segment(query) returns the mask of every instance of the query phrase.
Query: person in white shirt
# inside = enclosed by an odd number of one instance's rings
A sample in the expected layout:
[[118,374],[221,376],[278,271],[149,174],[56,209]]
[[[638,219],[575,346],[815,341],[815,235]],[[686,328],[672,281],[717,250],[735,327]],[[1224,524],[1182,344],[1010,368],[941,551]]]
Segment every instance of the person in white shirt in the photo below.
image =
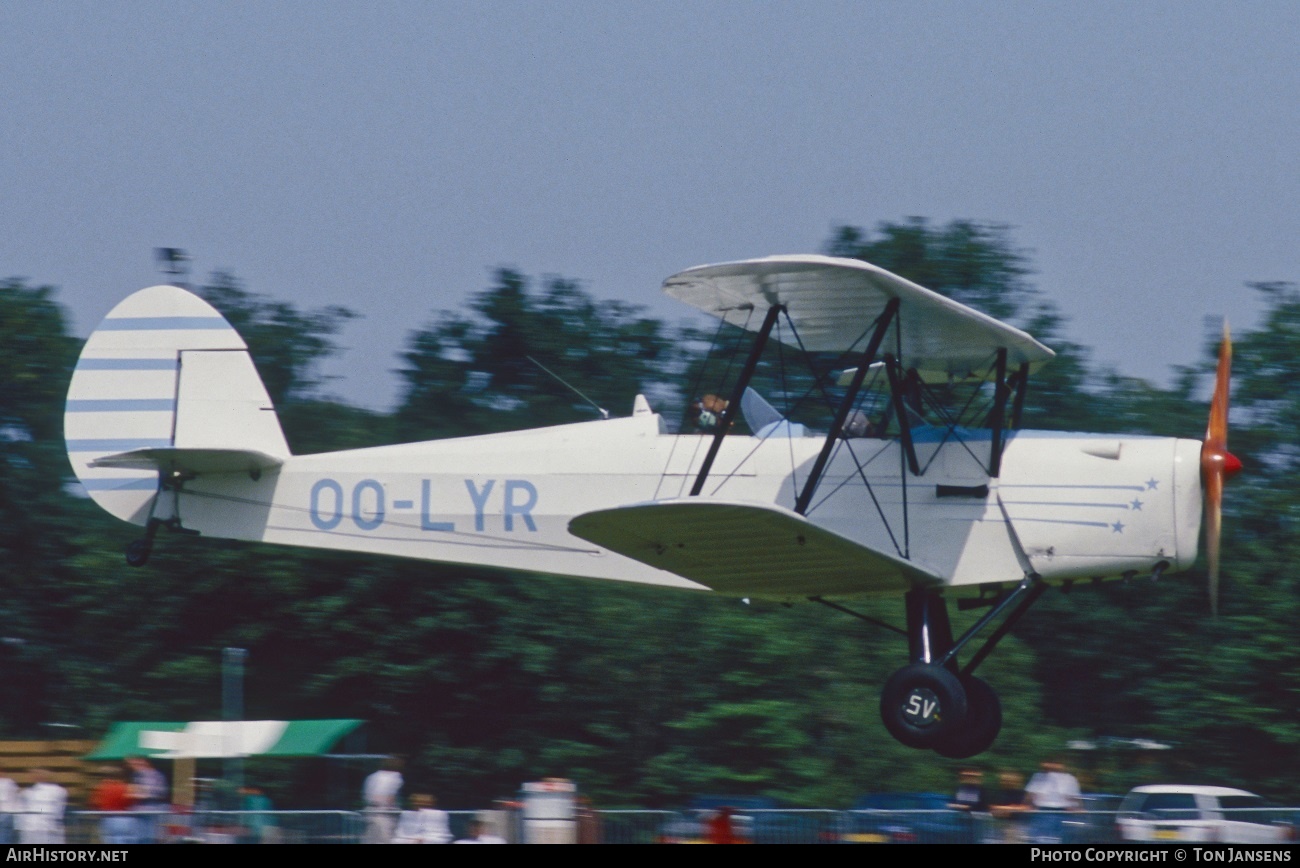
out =
[[401,813],[393,840],[394,843],[437,844],[445,844],[452,840],[447,812],[437,808],[436,800],[431,794],[418,793],[411,796],[411,809]]
[[470,822],[466,838],[458,839],[452,843],[459,844],[507,844],[503,838],[489,833],[485,824],[481,820],[475,819]]
[[35,782],[20,793],[20,811],[17,826],[22,844],[60,845],[65,843],[64,826],[64,815],[67,799],[67,791],[61,786],[53,782],[48,771],[44,769],[32,769],[32,775]]
[[399,811],[398,798],[403,783],[401,759],[390,757],[381,769],[368,776],[363,785],[363,795],[367,824],[365,843],[392,843]]
[[15,842],[15,813],[21,809],[19,788],[11,778],[0,776],[0,844],[11,844]]
[[1025,789],[1026,798],[1036,813],[1031,819],[1030,834],[1032,843],[1055,844],[1063,843],[1065,812],[1079,810],[1081,805],[1081,795],[1078,781],[1059,761],[1049,760],[1041,763],[1040,770],[1030,780]]

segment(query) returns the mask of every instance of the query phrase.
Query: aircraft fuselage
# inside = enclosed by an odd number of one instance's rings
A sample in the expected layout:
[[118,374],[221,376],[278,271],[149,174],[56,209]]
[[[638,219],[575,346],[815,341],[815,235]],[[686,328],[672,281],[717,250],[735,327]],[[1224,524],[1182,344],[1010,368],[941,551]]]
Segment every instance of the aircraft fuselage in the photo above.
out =
[[[514,570],[702,589],[702,585],[607,551],[568,533],[568,522],[583,512],[688,496],[710,438],[663,433],[659,415],[644,415],[533,430],[293,457],[256,480],[246,473],[202,474],[184,484],[178,499],[163,495],[159,507],[172,501],[184,526],[211,536],[331,549],[345,549]],[[806,515],[810,521],[851,540],[917,562],[955,586],[1018,580],[1031,571],[1052,580],[1149,572],[1162,560],[1175,570],[1187,568],[1195,558],[1200,512],[1198,441],[1145,437],[1113,437],[1022,431],[1008,438],[999,479],[990,479],[982,466],[989,441],[968,430],[965,442],[917,437],[922,476],[907,473],[897,440],[854,439],[841,444]],[[793,507],[801,483],[823,442],[823,437],[760,438],[729,435],[700,496]]]

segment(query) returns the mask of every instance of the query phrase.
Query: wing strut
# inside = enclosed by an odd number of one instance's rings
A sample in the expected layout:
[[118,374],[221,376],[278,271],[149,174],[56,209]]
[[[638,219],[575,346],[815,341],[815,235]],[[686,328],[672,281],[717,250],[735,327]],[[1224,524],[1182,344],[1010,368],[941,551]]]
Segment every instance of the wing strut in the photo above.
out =
[[939,664],[956,666],[956,655],[981,630],[1011,606],[1016,606],[961,670],[961,675],[969,676],[993,650],[1001,639],[1008,633],[1033,604],[1049,587],[1038,575],[1032,574],[1024,579],[1017,588],[999,602],[946,651]]
[[989,476],[996,479],[1000,474],[1006,416],[1006,408],[1011,392],[1007,379],[1007,348],[999,347],[996,354],[995,398],[992,411],[989,468]]
[[841,402],[822,448],[794,508],[795,513],[805,515],[823,472],[836,445],[846,420],[855,402],[867,372],[900,306],[899,298],[892,298],[876,321],[875,329],[853,375],[850,385]]
[[811,596],[809,600],[826,606],[830,608],[852,616],[870,624],[881,627],[904,636],[908,635],[906,630],[897,627],[881,620],[868,616],[826,599],[820,596]]
[[901,375],[901,366],[896,358],[891,354],[886,354],[884,358],[895,415],[899,427],[900,439],[912,475],[920,476],[921,472],[911,433],[907,410],[904,403],[904,385]]
[[741,406],[741,402],[746,388],[751,380],[771,332],[783,307],[777,303],[769,308],[762,326],[755,339],[754,344],[719,420],[718,429],[703,462],[699,473],[690,493],[692,497],[700,494],[724,438]]
[[1011,427],[1019,429],[1021,425],[1021,421],[1027,388],[1029,369],[1028,363],[1022,363],[1017,373],[1013,378],[1016,392],[1012,410]]

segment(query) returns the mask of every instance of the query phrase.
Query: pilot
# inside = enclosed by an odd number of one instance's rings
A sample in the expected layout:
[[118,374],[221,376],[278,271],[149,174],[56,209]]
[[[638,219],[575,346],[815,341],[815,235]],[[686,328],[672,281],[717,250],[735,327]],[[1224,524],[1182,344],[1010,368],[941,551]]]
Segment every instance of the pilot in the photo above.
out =
[[713,394],[706,394],[702,398],[698,398],[692,403],[687,416],[687,423],[693,422],[696,429],[705,432],[713,432],[719,424],[721,416],[730,402]]

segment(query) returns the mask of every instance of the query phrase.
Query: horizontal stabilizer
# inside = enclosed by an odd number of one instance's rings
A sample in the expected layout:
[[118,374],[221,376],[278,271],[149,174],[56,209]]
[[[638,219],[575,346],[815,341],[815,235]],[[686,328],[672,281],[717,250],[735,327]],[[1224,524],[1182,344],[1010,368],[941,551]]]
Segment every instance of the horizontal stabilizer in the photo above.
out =
[[108,455],[94,459],[89,466],[96,468],[115,468],[149,470],[200,474],[238,472],[256,473],[280,466],[284,460],[259,451],[233,449],[160,447],[139,449]]
[[915,584],[941,583],[941,577],[901,558],[871,549],[816,525],[796,513],[777,506],[695,499],[682,499],[596,511],[575,517],[568,526],[572,534],[642,563],[675,573],[721,593],[782,598],[906,591]]

